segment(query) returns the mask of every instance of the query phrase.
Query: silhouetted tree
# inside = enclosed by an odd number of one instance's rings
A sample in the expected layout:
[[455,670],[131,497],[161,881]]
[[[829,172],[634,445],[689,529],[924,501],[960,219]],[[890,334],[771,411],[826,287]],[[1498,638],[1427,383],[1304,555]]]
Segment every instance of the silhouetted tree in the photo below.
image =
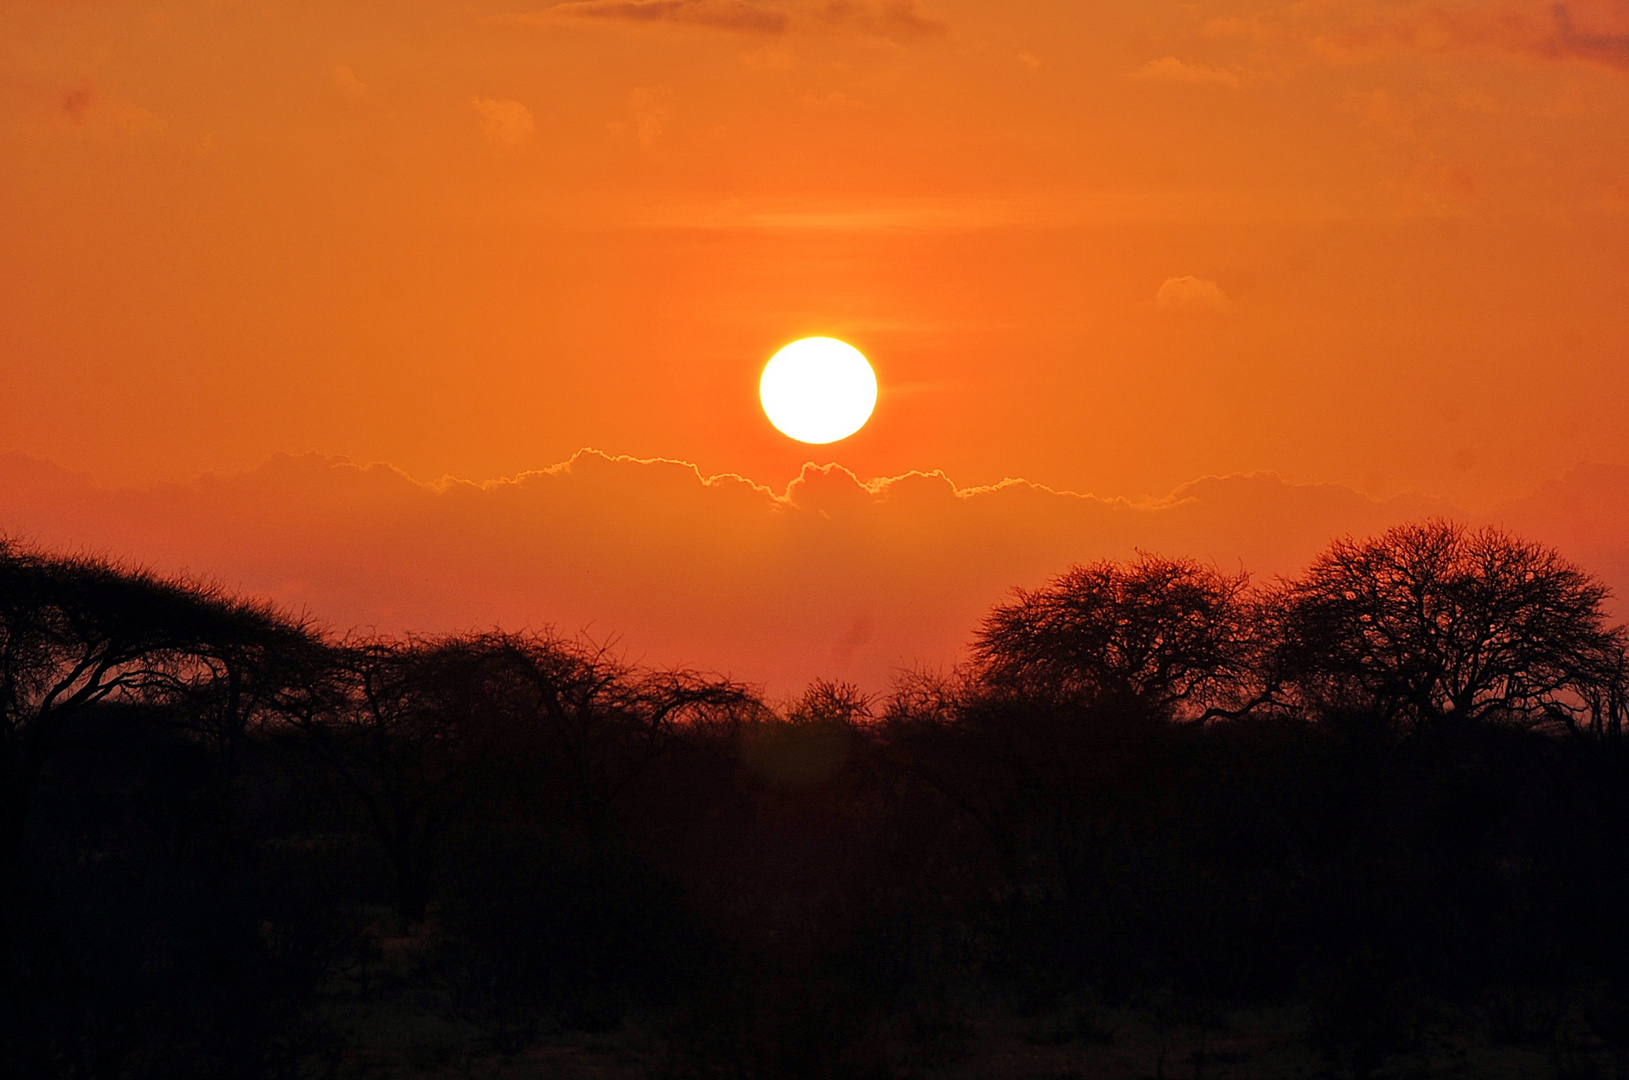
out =
[[779,716],[766,710],[741,731],[741,758],[751,774],[773,786],[788,789],[810,789],[832,778],[847,762],[855,745],[857,729],[872,720],[872,699],[853,684],[817,679]]
[[571,641],[549,634],[493,634],[469,639],[468,647],[490,653],[500,663],[515,717],[527,735],[528,745],[566,799],[576,827],[587,837],[595,836],[605,824],[607,814],[645,773],[656,758],[676,748],[676,741],[689,730],[732,724],[738,716],[762,707],[744,687],[722,678],[683,669],[651,670],[627,664],[608,647],[583,640]]
[[746,703],[749,695],[733,684],[684,671],[644,672],[621,663],[606,649],[545,634],[489,633],[433,639],[361,642],[344,647],[307,714],[297,718],[313,749],[360,802],[393,870],[395,902],[404,917],[421,919],[431,894],[437,850],[446,832],[467,806],[478,780],[486,779],[489,796],[502,789],[494,772],[521,773],[532,781],[527,798],[536,804],[559,803],[575,828],[590,837],[602,827],[607,812],[667,744],[676,727]]
[[277,619],[260,627],[258,632],[230,634],[201,641],[176,661],[167,677],[149,686],[153,700],[169,705],[188,728],[212,745],[219,781],[229,783],[239,772],[243,742],[258,728],[281,726],[289,715],[308,709],[308,700],[332,658],[330,647],[302,621]]
[[1305,700],[1316,705],[1368,709],[1387,721],[1418,724],[1498,718],[1551,721],[1574,727],[1616,707],[1625,636],[1622,629],[1608,626],[1602,606],[1609,593],[1601,583],[1548,548],[1490,527],[1475,531],[1441,520],[1395,528],[1372,540],[1337,540],[1298,581],[1287,584],[1281,596],[1281,674]]
[[984,682],[994,689],[1028,698],[1112,708],[1134,708],[1147,715],[1166,716],[1209,703],[1250,673],[1252,640],[1244,574],[1230,577],[1190,559],[1169,559],[1142,553],[1132,563],[1105,561],[1075,567],[1040,590],[1018,592],[1015,599],[994,609],[976,632],[974,650]]
[[291,717],[306,737],[308,746],[360,805],[390,867],[393,903],[405,918],[422,919],[430,894],[437,845],[469,799],[471,772],[485,757],[492,728],[483,657],[472,656],[461,639],[349,642],[335,650],[333,658]]
[[304,631],[268,606],[231,597],[214,588],[169,580],[88,557],[48,557],[0,540],[0,786],[0,874],[13,865],[37,781],[65,721],[100,703],[158,692],[173,692],[190,681],[195,687],[215,672],[201,658],[244,652],[268,642],[302,637]]

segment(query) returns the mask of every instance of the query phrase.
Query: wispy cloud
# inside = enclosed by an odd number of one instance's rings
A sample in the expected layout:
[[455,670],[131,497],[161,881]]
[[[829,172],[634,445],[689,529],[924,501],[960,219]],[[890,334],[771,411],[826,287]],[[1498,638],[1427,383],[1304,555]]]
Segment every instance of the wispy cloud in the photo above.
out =
[[823,95],[812,92],[804,94],[797,99],[798,104],[804,108],[815,111],[845,111],[865,108],[864,103],[849,97],[840,91],[834,90]]
[[1155,301],[1162,309],[1190,313],[1217,313],[1226,311],[1229,305],[1225,293],[1215,282],[1191,276],[1168,278],[1160,287],[1156,294]]
[[1184,62],[1173,56],[1167,56],[1151,61],[1129,73],[1129,77],[1146,80],[1195,84],[1212,83],[1236,88],[1242,84],[1239,74],[1233,71],[1200,63]]
[[538,11],[495,16],[492,21],[518,25],[547,26],[575,24],[635,27],[685,27],[763,35],[815,30],[843,31],[892,40],[909,40],[935,36],[946,32],[946,21],[927,12],[918,0],[651,0],[569,0]]
[[1586,62],[1629,72],[1629,5],[1619,0],[1426,0],[1422,2],[1384,3],[1377,0],[1302,0],[1267,8],[1251,16],[1214,20],[1208,27],[1213,36],[1246,36],[1261,44],[1290,41],[1334,62],[1354,62],[1402,52],[1441,53],[1459,50],[1487,50],[1540,60]]
[[368,87],[356,74],[352,68],[343,64],[335,63],[330,66],[330,71],[333,83],[337,88],[351,98],[360,100],[366,97],[368,93]]
[[63,87],[58,91],[56,103],[63,118],[89,138],[138,138],[162,136],[167,128],[165,121],[150,110],[133,102],[104,98],[90,82],[82,81],[75,85]]
[[485,138],[491,143],[504,150],[516,150],[528,143],[536,132],[534,118],[530,109],[518,101],[488,98],[477,95],[471,99],[473,108],[478,115]]
[[627,121],[613,121],[608,126],[614,137],[620,138],[630,135],[639,145],[648,149],[655,146],[663,136],[673,113],[671,88],[662,86],[637,87],[628,95],[628,106],[631,119]]

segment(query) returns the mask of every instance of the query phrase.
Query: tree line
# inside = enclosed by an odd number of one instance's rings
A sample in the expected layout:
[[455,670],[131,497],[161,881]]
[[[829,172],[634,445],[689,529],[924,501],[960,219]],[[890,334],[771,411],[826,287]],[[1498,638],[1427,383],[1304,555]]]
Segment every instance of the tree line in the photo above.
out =
[[1620,925],[1629,888],[1629,759],[1624,742],[1629,636],[1608,618],[1602,583],[1547,548],[1500,531],[1431,521],[1332,544],[1297,578],[1259,583],[1194,560],[1151,555],[1079,566],[992,609],[959,669],[903,673],[886,695],[821,681],[790,702],[708,673],[630,665],[612,648],[544,632],[336,638],[268,604],[107,562],[0,544],[0,909],[4,924],[0,1054],[31,1076],[361,1075],[341,1017],[347,1001],[397,1002],[455,1020],[492,1054],[516,1053],[547,1029],[608,1030],[636,1017],[659,1033],[661,1069],[670,1076],[872,1077],[922,1074],[962,1053],[976,1002],[1076,1017],[1069,1037],[1092,1038],[1095,1004],[1301,1002],[1311,1040],[1334,1069],[1367,1076],[1407,1044],[1428,1001],[1471,1001],[1511,1040],[1553,1037],[1557,1015],[1586,997],[1596,1018],[1629,991]]

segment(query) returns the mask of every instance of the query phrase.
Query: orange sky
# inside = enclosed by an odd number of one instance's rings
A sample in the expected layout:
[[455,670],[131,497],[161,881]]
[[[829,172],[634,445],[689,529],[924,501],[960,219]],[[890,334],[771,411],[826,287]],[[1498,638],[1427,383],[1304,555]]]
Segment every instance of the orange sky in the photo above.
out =
[[[550,467],[586,446],[744,475],[779,492],[811,455],[867,478],[938,469],[964,487],[1013,478],[1106,497],[1160,497],[1201,476],[1256,472],[1492,513],[1586,462],[1629,466],[1629,3],[1624,0],[1302,0],[1296,3],[1003,0],[590,0],[574,3],[0,1],[0,450],[23,451],[121,489],[253,470],[277,451],[386,462],[414,477],[483,481]],[[883,389],[871,426],[814,456],[770,429],[755,403],[757,370],[781,344],[812,333],[844,337],[872,357]],[[112,543],[101,525],[76,533],[34,516],[25,525],[66,542]],[[1047,568],[1011,565],[1009,584]]]

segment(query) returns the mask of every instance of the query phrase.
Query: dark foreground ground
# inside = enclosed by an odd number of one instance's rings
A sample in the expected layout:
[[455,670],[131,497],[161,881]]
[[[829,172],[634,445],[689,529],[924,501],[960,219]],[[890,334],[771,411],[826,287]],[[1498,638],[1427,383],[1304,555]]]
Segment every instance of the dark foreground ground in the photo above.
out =
[[[1629,1076],[1629,1056],[1597,1032],[1599,1026],[1613,1036],[1614,1005],[1583,990],[1556,996],[1509,991],[1474,1006],[1421,1000],[1353,1002],[1352,1042],[1332,1048],[1329,1020],[1298,1004],[1229,1008],[1165,995],[1116,1007],[1077,996],[1040,1015],[1022,1015],[1010,1002],[976,997],[876,1022],[867,1043],[834,1071],[818,1067],[805,1074],[961,1080],[1073,1080],[1077,1078],[1309,1078],[1342,1076],[1585,1079]],[[526,1035],[524,1047],[495,1047],[491,1030],[447,1019],[438,1002],[414,988],[419,958],[428,947],[422,929],[418,937],[382,937],[376,964],[326,985],[318,1008],[325,1044],[302,1062],[303,1075],[342,1078],[473,1078],[500,1080],[754,1075],[754,1062],[698,1060],[675,1047],[663,1015],[631,1015],[614,1029],[596,1033],[570,1032],[541,1019]],[[1387,1041],[1384,1050],[1361,1046],[1364,1034]]]

